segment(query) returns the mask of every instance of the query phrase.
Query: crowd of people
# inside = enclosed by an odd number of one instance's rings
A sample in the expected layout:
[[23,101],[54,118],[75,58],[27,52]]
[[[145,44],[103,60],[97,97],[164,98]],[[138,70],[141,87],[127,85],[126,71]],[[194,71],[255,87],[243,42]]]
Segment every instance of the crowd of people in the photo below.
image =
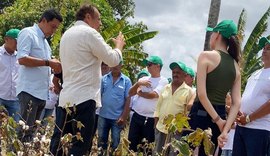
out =
[[[122,33],[112,40],[114,44],[114,49],[106,43],[99,32],[101,25],[100,13],[96,7],[90,4],[85,4],[77,11],[75,24],[63,33],[60,43],[60,61],[51,57],[51,49],[47,39],[54,34],[63,19],[59,12],[54,9],[45,10],[38,23],[21,30],[11,29],[6,32],[4,38],[5,43],[0,49],[0,103],[16,121],[24,120],[31,128],[22,134],[22,129],[18,129],[19,139],[23,142],[33,141],[34,125],[36,120],[43,119],[52,115],[55,108],[55,121],[56,125],[51,139],[50,150],[53,155],[63,155],[63,151],[60,147],[60,140],[63,135],[69,133],[73,135],[80,134],[84,140],[73,140],[72,145],[68,151],[68,155],[80,156],[85,155],[91,150],[93,138],[96,133],[98,137],[98,146],[102,149],[100,154],[103,155],[107,151],[108,145],[114,151],[120,143],[121,133],[130,117],[128,139],[130,143],[130,150],[137,152],[141,150],[138,144],[144,144],[144,138],[150,143],[155,143],[155,147],[151,154],[161,153],[168,136],[168,131],[163,123],[164,118],[170,114],[174,115],[182,113],[190,117],[189,123],[192,129],[199,128],[203,129],[212,128],[212,134],[211,140],[215,144],[216,154],[221,156],[223,146],[231,148],[224,148],[224,155],[229,156],[262,156],[269,155],[270,124],[270,90],[267,84],[270,84],[270,40],[264,37],[258,43],[262,52],[263,68],[253,73],[249,78],[244,92],[241,99],[240,48],[237,36],[237,27],[232,20],[223,20],[213,28],[208,27],[206,31],[211,31],[210,45],[211,51],[204,51],[199,55],[196,75],[192,68],[179,61],[172,61],[169,67],[172,73],[171,81],[161,75],[163,64],[162,57],[151,55],[142,61],[146,68],[137,74],[137,81],[133,84],[128,76],[121,72],[124,62],[122,52],[125,45],[125,40]],[[202,144],[198,151],[200,156],[206,155]],[[178,155],[174,150],[168,150],[166,155]],[[80,128],[76,126],[75,121],[80,121],[84,126]],[[176,133],[171,137],[180,138],[184,133]],[[109,133],[111,138],[111,146],[109,142]],[[193,82],[196,76],[196,86]],[[69,107],[70,112],[65,108]]]

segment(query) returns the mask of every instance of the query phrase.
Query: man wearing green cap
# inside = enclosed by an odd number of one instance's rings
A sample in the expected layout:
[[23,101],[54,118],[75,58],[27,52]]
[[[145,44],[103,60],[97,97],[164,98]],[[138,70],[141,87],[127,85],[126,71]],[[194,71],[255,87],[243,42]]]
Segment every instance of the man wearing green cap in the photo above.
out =
[[193,85],[193,82],[195,77],[195,73],[192,68],[191,68],[187,66],[186,65],[186,70],[187,76],[185,78],[185,83],[192,88],[193,92],[192,98],[190,100],[187,105],[187,108],[188,112],[189,112],[191,108],[196,97],[196,89]]
[[[241,96],[241,75],[238,63],[241,57],[240,53],[241,51],[237,35],[237,25],[231,20],[223,20],[213,28],[207,28],[207,31],[212,31],[209,44],[210,50],[201,52],[200,56],[198,57],[197,68],[197,97],[194,102],[191,109],[189,122],[192,129],[198,129],[196,128],[206,129],[210,127],[212,130],[212,135],[211,140],[215,145],[215,152],[219,147],[223,147],[227,139],[228,133],[231,128],[231,126],[234,122],[240,106]],[[228,116],[226,118],[225,99],[229,90],[232,94],[232,100],[233,102]],[[206,155],[204,149],[203,144],[199,149],[199,156],[203,156]],[[221,150],[220,148],[218,155],[221,155]]]
[[149,143],[154,142],[154,112],[157,102],[159,96],[161,91],[166,84],[168,84],[168,80],[160,75],[161,70],[163,65],[161,58],[157,56],[151,56],[143,60],[144,65],[146,65],[147,69],[151,76],[147,76],[142,78],[132,86],[129,92],[129,96],[139,95],[136,101],[133,105],[134,114],[133,115],[131,121],[128,138],[131,143],[130,146],[131,149],[136,152],[137,150],[137,145],[142,143],[144,137]]
[[161,92],[158,100],[154,115],[155,118],[157,123],[156,125],[155,142],[155,152],[160,153],[162,152],[162,148],[164,145],[168,132],[168,130],[163,123],[165,118],[169,115],[169,114],[174,115],[181,113],[182,113],[187,116],[187,106],[192,97],[193,93],[192,88],[185,83],[185,77],[187,76],[186,69],[186,65],[181,62],[174,62],[170,64],[170,68],[172,71],[172,81],[169,85],[168,83]]
[[[136,103],[138,96],[137,94],[131,97],[130,106],[130,122],[131,122],[132,117],[134,113],[133,108],[134,103]],[[137,77],[136,75],[137,81],[143,77],[148,76],[150,76],[150,74],[146,69],[142,69],[138,74],[137,72]]]
[[270,40],[264,37],[259,40],[259,44],[260,48],[263,48],[262,56],[263,68],[254,72],[249,78],[246,87],[242,96],[240,111],[238,114],[237,120],[238,124],[236,128],[235,133],[233,147],[233,156],[246,155],[258,155],[262,156],[267,154],[269,148],[270,122],[270,73]]
[[191,87],[192,87],[195,76],[195,73],[192,68],[188,67],[186,67],[186,71],[187,75],[185,78],[185,83]]
[[9,115],[13,117],[15,121],[19,121],[19,116],[18,114],[20,110],[20,107],[19,102],[16,96],[16,83],[18,76],[18,71],[19,65],[17,62],[16,56],[17,54],[16,50],[17,42],[17,37],[20,30],[18,29],[11,29],[6,32],[6,33],[4,37],[4,41],[5,43],[0,48],[0,81],[0,106],[4,106],[7,110]]

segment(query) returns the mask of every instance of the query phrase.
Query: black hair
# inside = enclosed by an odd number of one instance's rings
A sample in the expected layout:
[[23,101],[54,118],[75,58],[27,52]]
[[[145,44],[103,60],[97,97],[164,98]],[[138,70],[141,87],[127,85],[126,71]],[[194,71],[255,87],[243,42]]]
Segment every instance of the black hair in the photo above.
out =
[[49,9],[45,11],[44,12],[39,20],[40,23],[44,17],[47,21],[48,22],[52,21],[54,18],[61,22],[63,21],[63,19],[60,13],[54,9]]
[[228,45],[228,49],[227,49],[229,54],[230,54],[237,63],[239,63],[239,62],[241,58],[241,54],[240,56],[241,49],[238,37],[235,35],[227,39],[227,38],[222,37],[226,44]]
[[84,20],[86,14],[89,13],[94,19],[95,15],[95,9],[97,9],[96,6],[95,6],[92,4],[86,4],[82,5],[80,9],[77,11],[76,16],[76,20]]

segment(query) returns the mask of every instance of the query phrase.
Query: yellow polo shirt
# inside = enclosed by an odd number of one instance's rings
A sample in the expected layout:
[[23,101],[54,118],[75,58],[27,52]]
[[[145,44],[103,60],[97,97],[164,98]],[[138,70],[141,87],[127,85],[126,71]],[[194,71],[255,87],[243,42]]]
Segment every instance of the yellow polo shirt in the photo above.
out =
[[185,108],[183,108],[187,105],[193,94],[192,88],[190,87],[185,83],[183,83],[174,93],[173,95],[172,92],[172,88],[171,84],[166,85],[162,91],[159,97],[156,109],[154,113],[154,117],[158,117],[159,119],[158,123],[157,123],[156,127],[159,131],[164,133],[167,134],[168,132],[169,131],[165,130],[165,126],[163,123],[164,118],[170,114],[174,115],[178,113],[183,113]]

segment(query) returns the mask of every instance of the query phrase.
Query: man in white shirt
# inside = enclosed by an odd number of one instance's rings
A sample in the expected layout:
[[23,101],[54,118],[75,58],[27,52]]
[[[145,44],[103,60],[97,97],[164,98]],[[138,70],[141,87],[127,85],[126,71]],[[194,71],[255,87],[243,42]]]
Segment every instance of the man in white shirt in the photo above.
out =
[[142,78],[132,86],[129,92],[129,96],[139,95],[136,101],[132,107],[134,111],[131,121],[129,130],[128,139],[131,143],[130,145],[130,149],[136,152],[138,144],[142,144],[142,139],[145,138],[149,143],[154,142],[155,137],[154,126],[154,113],[160,93],[164,86],[168,84],[168,80],[160,75],[161,70],[163,65],[161,58],[157,56],[151,56],[144,60],[144,63],[147,67],[147,69],[151,76],[146,76]]
[[18,99],[16,96],[16,81],[18,77],[18,71],[19,65],[16,58],[17,52],[16,53],[17,39],[20,30],[18,29],[10,29],[10,30],[6,32],[4,39],[5,44],[0,47],[0,81],[0,106],[2,106],[6,108],[8,113],[8,115],[13,117],[15,121],[19,121],[19,116],[18,114],[20,110],[20,107]]
[[[101,25],[100,12],[92,5],[85,4],[77,11],[75,24],[64,33],[61,39],[60,46],[60,57],[62,65],[63,77],[63,88],[60,93],[59,103],[59,107],[56,108],[56,124],[62,131],[62,132],[56,127],[53,134],[50,149],[53,155],[62,155],[62,149],[58,150],[60,138],[64,135],[68,133],[75,135],[80,133],[84,141],[76,140],[72,141],[72,147],[68,150],[68,155],[81,156],[86,154],[93,137],[94,123],[95,118],[96,102],[100,95],[101,77],[101,65],[102,61],[112,67],[118,65],[123,57],[121,51],[125,44],[123,35],[120,33],[116,39],[112,39],[115,45],[115,49],[112,49],[104,40],[98,31]],[[84,126],[79,130],[76,126],[76,121],[80,121]],[[67,115],[65,107],[69,107],[71,113]],[[65,124],[65,119],[67,117],[67,121],[73,121]]]
[[263,68],[254,72],[249,78],[244,92],[242,98],[241,106],[239,115],[237,119],[238,124],[236,128],[235,133],[233,145],[233,151],[232,155],[235,156],[245,155],[254,156],[262,156],[267,155],[268,150],[269,146],[270,124],[270,62],[270,42],[266,37],[262,37],[259,42],[260,47],[263,48],[262,56]]

